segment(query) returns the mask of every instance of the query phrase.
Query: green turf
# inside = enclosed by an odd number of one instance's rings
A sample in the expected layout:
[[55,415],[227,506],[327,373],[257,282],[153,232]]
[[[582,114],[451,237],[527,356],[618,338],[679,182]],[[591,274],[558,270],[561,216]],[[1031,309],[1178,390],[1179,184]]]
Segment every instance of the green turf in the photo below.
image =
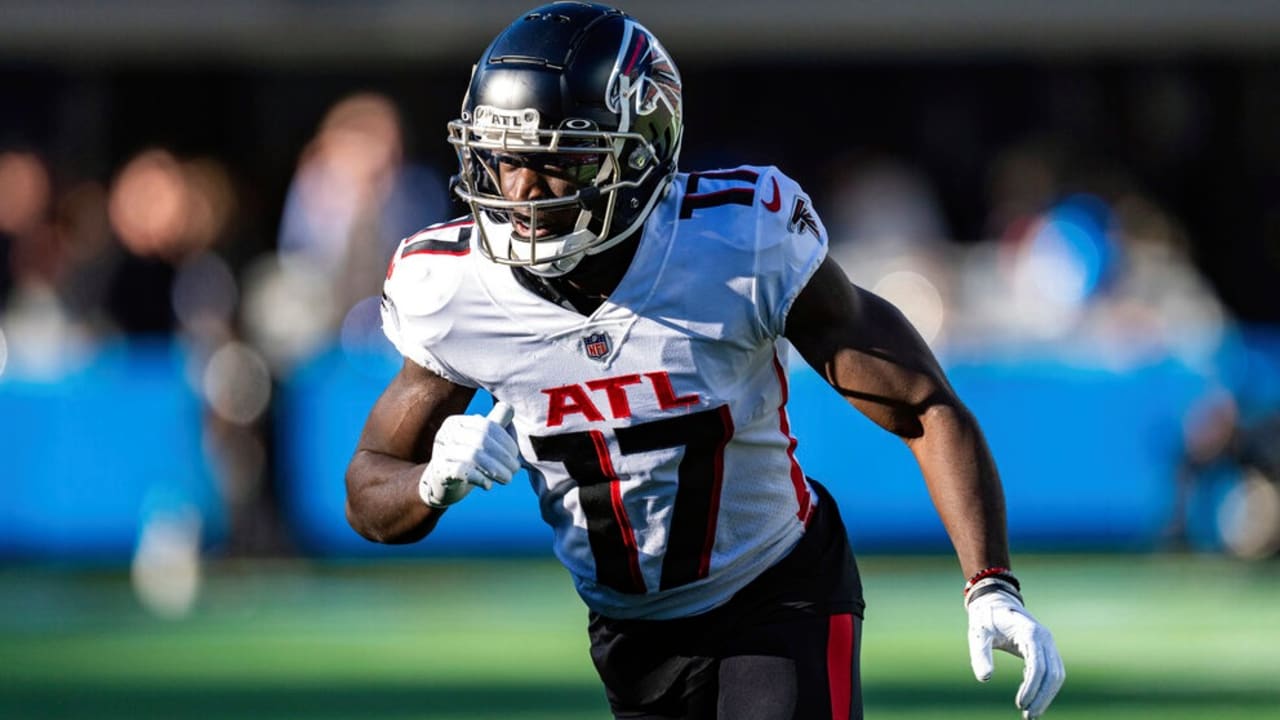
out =
[[[544,560],[394,563],[374,565],[222,564],[208,568],[203,592],[193,615],[180,621],[152,618],[138,606],[124,572],[10,568],[0,571],[0,718],[299,718],[575,719],[606,717],[605,705],[587,657],[585,614],[563,570]],[[1068,667],[1068,682],[1048,718],[1139,718],[1184,719],[1280,718],[1280,566],[1206,558],[1066,557],[1020,558],[1019,568],[1031,609],[1054,630]],[[996,679],[982,686],[969,673],[956,566],[947,558],[864,558],[862,563],[868,608],[863,655],[867,715],[871,719],[1016,718],[1011,704],[1019,669],[1014,658],[998,655]]]

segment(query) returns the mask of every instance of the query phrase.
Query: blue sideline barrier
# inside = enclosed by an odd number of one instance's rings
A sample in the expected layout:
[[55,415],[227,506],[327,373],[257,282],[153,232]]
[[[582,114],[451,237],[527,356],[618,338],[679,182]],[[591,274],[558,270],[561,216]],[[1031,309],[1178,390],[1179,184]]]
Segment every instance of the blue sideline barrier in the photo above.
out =
[[[183,351],[168,342],[132,342],[105,348],[90,365],[55,382],[0,377],[0,558],[127,558],[147,515],[188,505],[203,513],[207,544],[216,549],[226,525],[221,499],[201,443],[201,403],[184,379]],[[1139,549],[1153,546],[1170,510],[1184,414],[1209,380],[1169,358],[1121,371],[1069,365],[1060,361],[987,359],[948,362],[952,381],[983,424],[1004,476],[1012,539],[1018,549]],[[535,498],[523,475],[510,486],[478,494],[453,510],[428,542],[406,547],[377,546],[356,536],[345,524],[343,472],[369,407],[397,367],[386,355],[352,355],[335,346],[304,363],[281,386],[274,409],[277,431],[275,474],[291,534],[303,552],[324,556],[391,557],[406,555],[549,552],[550,532],[539,519]],[[863,550],[939,550],[947,543],[907,447],[853,411],[805,366],[791,372],[791,421],[800,442],[797,453],[808,474],[827,485],[840,503],[857,547]],[[1266,330],[1228,346],[1215,372],[1256,406],[1280,408],[1280,331]],[[486,411],[490,400],[481,393],[471,410]]]
[[154,513],[175,513],[189,507],[202,515],[205,535],[214,543],[223,531],[222,503],[201,444],[200,401],[184,378],[184,353],[168,340],[136,340],[103,348],[89,364],[55,380],[25,379],[8,374],[0,380],[0,557],[113,561],[130,556],[143,523]]

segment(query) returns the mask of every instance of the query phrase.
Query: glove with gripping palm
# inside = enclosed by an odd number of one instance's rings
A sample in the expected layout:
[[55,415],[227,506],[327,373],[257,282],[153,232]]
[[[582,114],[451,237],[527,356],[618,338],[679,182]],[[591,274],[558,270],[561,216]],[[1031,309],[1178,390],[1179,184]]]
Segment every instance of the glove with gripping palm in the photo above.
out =
[[519,468],[519,452],[515,441],[506,429],[513,415],[512,406],[498,401],[487,415],[453,415],[445,419],[435,436],[431,458],[420,477],[419,496],[430,507],[443,508],[460,501],[476,485],[488,491],[494,483],[507,484]]

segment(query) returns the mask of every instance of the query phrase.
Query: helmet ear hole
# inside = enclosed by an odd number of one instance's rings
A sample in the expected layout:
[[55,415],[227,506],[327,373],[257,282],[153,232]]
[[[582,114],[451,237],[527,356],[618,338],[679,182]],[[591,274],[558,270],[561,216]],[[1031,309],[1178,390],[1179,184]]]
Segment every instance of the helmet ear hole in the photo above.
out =
[[646,168],[654,157],[648,146],[644,145],[640,145],[630,153],[627,162],[628,167],[636,171],[640,171]]

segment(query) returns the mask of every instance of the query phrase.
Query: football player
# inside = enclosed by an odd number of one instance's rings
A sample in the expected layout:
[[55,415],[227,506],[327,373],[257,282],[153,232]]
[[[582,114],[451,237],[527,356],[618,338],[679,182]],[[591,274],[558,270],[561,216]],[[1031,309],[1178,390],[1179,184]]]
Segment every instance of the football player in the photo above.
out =
[[[784,338],[856,408],[907,443],[917,460],[964,571],[973,670],[981,681],[992,675],[992,647],[1023,657],[1025,673],[1015,701],[1027,718],[1042,715],[1064,680],[1063,667],[1049,632],[1024,609],[1008,554],[1002,491],[991,454],[974,419],[952,390],[927,346],[894,306],[851,283],[827,254],[827,233],[806,192],[775,167],[753,166],[687,173],[676,170],[683,136],[681,81],[676,65],[655,36],[626,14],[594,3],[558,2],[525,13],[499,34],[476,64],[460,116],[447,127],[461,167],[454,191],[471,209],[467,216],[428,228],[402,241],[387,273],[383,308],[384,330],[406,360],[371,411],[347,473],[347,519],[362,536],[387,544],[419,541],[474,485],[487,489],[526,468],[555,547],[590,612],[591,653],[615,716],[630,718],[860,718],[862,707],[858,664],[863,604],[858,574],[838,508],[829,493],[799,467],[787,413],[787,374],[777,344]],[[462,414],[479,387],[497,400],[488,416]]]

